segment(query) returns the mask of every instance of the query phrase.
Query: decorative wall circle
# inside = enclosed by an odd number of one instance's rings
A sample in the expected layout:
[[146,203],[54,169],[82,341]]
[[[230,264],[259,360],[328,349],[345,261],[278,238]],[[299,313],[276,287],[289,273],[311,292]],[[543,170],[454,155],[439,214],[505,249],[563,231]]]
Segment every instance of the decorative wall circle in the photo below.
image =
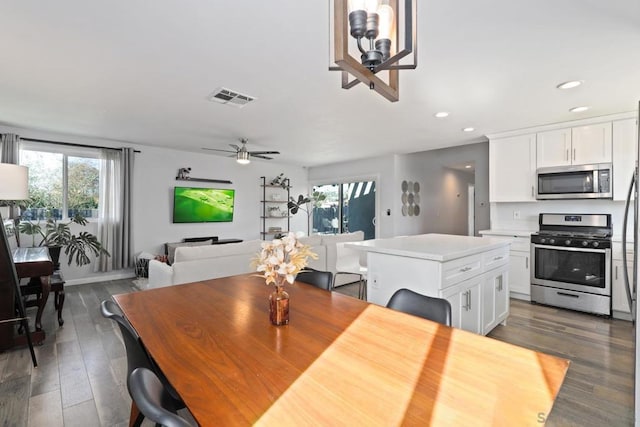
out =
[[403,216],[415,216],[419,215],[420,211],[419,205],[420,201],[419,192],[420,188],[420,184],[417,182],[403,180],[401,184],[402,193],[401,195],[402,207],[401,211]]

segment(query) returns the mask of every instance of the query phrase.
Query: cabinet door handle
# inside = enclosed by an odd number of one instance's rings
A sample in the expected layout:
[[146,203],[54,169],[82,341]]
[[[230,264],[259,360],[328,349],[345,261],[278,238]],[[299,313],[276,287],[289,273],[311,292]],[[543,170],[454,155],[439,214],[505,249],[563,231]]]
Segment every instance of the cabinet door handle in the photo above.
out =
[[466,267],[465,267],[459,270],[461,272],[466,272],[472,269],[473,268],[468,266]]
[[528,257],[525,257],[525,268],[528,269],[529,269],[529,264]]
[[615,280],[618,280],[618,267],[616,264],[615,269]]
[[469,310],[471,310],[472,306],[471,294],[471,290],[469,290],[468,292],[469,298],[468,296],[469,300],[468,307],[469,305]]
[[534,195],[534,186],[531,186],[531,196],[533,199]]
[[574,147],[573,152],[573,161],[577,160],[576,159],[576,150]]
[[492,259],[495,261],[499,261],[497,260],[503,259],[503,256],[497,256]]

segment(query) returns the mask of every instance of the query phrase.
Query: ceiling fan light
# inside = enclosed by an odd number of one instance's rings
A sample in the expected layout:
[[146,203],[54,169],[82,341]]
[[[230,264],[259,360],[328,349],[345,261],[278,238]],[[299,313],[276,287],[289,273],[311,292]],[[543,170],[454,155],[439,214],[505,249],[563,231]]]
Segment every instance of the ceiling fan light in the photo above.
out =
[[247,151],[244,151],[242,150],[237,152],[237,160],[236,158],[237,163],[244,165],[248,164],[250,163],[249,154]]

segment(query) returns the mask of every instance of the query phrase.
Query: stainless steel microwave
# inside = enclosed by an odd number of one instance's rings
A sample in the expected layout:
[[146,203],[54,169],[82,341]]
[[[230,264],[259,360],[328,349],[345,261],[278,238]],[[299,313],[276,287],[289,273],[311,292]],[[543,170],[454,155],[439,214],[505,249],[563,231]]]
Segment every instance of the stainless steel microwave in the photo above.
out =
[[537,169],[537,199],[543,200],[548,199],[612,199],[612,163],[600,163],[602,164],[579,165],[541,168]]

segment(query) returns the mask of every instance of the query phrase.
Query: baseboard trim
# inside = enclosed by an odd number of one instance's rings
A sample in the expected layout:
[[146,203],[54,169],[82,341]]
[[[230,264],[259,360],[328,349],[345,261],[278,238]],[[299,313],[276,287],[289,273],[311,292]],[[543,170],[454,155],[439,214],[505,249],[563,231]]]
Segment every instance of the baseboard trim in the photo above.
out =
[[83,278],[67,280],[65,282],[65,286],[73,286],[94,283],[115,280],[119,280],[132,278],[136,277],[134,270],[125,270],[114,273],[111,273]]

